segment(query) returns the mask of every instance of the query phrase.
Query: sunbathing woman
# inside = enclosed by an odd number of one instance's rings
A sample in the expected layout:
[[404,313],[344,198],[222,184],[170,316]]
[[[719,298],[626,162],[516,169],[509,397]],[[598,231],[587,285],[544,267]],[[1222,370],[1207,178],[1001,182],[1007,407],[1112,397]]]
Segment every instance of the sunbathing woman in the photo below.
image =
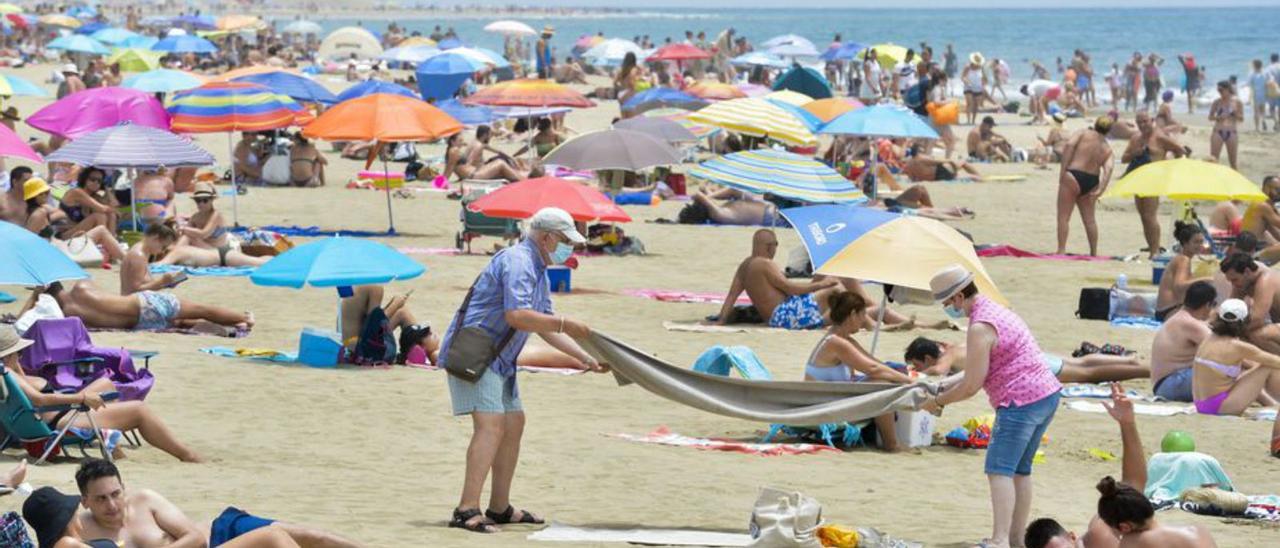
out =
[[[255,257],[247,255],[231,245],[223,216],[214,207],[214,201],[217,197],[217,193],[213,185],[207,182],[198,182],[195,186],[192,196],[198,211],[189,218],[188,225],[180,230],[180,237],[173,241],[161,237],[159,243],[164,244],[158,264],[173,264],[202,267],[222,266],[224,267],[259,266],[267,261],[271,257]],[[159,232],[158,235],[165,236],[166,232]]]
[[[1043,354],[1042,360],[1062,383],[1094,383],[1111,382],[1150,377],[1150,367],[1141,364],[1137,356],[1120,356],[1092,354],[1077,358]],[[966,350],[964,344],[952,344],[919,337],[911,342],[904,353],[904,360],[916,370],[931,376],[945,376],[963,372]]]
[[118,206],[112,193],[108,192],[105,187],[105,171],[95,167],[87,167],[79,172],[77,186],[70,188],[62,197],[59,207],[66,215],[70,222],[67,230],[75,233],[86,232],[97,226],[103,226],[114,235],[118,222],[119,216],[116,210]]
[[[1245,340],[1248,328],[1249,307],[1243,300],[1229,299],[1219,306],[1217,317],[1210,322],[1211,334],[1201,344],[1193,361],[1192,392],[1197,411],[1202,414],[1219,415],[1241,415],[1255,400],[1267,406],[1276,406],[1275,396],[1280,396],[1280,357],[1262,350]],[[1273,431],[1272,450],[1276,450],[1280,439],[1280,422],[1277,429]]]
[[65,212],[50,202],[51,189],[43,179],[32,177],[24,183],[23,194],[26,200],[27,216],[25,228],[43,238],[65,241],[82,236],[101,250],[107,261],[113,263],[123,260],[124,251],[109,229],[104,226],[94,226],[86,231],[77,231]]
[[290,180],[293,185],[299,187],[313,187],[325,185],[325,167],[328,162],[315,146],[299,131],[293,135],[294,142],[290,152]]
[[[445,167],[442,174],[447,180],[492,179],[503,179],[509,182],[513,182],[529,178],[529,172],[517,170],[509,164],[502,158],[494,158],[486,163],[471,159],[468,148],[460,132],[447,138],[445,158]],[[428,168],[424,168],[427,172],[428,177],[422,180],[432,180],[437,175]]]
[[[846,382],[884,382],[906,384],[911,382],[910,377],[878,361],[861,347],[853,337],[865,324],[867,303],[862,297],[850,292],[834,292],[828,298],[828,308],[832,325],[809,356],[805,368],[805,381]],[[886,451],[893,452],[898,451],[893,412],[875,418],[876,431]]]
[[1182,305],[1188,286],[1199,281],[1213,282],[1213,276],[1197,278],[1193,277],[1191,265],[1194,258],[1207,250],[1205,239],[1198,226],[1181,221],[1175,221],[1174,236],[1181,246],[1180,252],[1173,257],[1165,268],[1159,286],[1156,307],[1155,318],[1162,322]]
[[[542,159],[551,151],[564,142],[565,137],[553,129],[551,119],[543,117],[537,119],[537,132],[531,139],[531,144],[538,158]],[[527,144],[512,155],[515,157],[520,157],[530,149]]]
[[246,333],[254,324],[253,314],[246,312],[237,312],[223,307],[201,304],[179,298],[169,293],[154,291],[143,291],[127,296],[108,293],[98,290],[90,280],[81,280],[67,287],[58,282],[35,290],[23,312],[33,306],[40,294],[46,293],[54,297],[65,316],[79,317],[88,328],[143,330],[160,330],[172,328],[206,329],[215,334],[228,335],[230,330]]
[[[108,379],[98,379],[77,393],[69,394],[46,392],[47,380],[24,374],[19,361],[19,351],[33,343],[19,337],[11,325],[0,325],[0,354],[4,361],[4,374],[11,375],[31,404],[37,407],[63,405],[84,405],[90,408],[98,428],[106,428],[126,431],[137,430],[148,443],[185,462],[202,462],[201,456],[178,441],[170,430],[144,401],[113,402],[105,403],[100,395],[104,391],[115,391]],[[70,420],[65,412],[48,412],[41,415],[41,420],[48,421],[51,428],[58,428],[66,425]],[[76,427],[90,429],[94,427],[85,415],[79,415],[71,424]]]

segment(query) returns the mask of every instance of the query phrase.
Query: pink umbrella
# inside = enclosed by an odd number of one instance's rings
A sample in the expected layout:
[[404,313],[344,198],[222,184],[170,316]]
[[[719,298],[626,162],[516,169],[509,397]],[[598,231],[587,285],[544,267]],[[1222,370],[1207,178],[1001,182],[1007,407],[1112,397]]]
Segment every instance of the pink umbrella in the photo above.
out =
[[74,139],[96,130],[117,125],[124,122],[166,130],[170,128],[170,118],[160,102],[150,92],[118,87],[104,87],[86,90],[69,95],[41,109],[28,117],[27,124],[42,131],[69,139]]
[[757,84],[746,83],[737,85],[739,90],[746,94],[747,97],[761,97],[773,91],[771,88]]
[[30,160],[37,163],[43,163],[43,158],[26,143],[13,131],[6,126],[0,124],[0,156],[18,158]]

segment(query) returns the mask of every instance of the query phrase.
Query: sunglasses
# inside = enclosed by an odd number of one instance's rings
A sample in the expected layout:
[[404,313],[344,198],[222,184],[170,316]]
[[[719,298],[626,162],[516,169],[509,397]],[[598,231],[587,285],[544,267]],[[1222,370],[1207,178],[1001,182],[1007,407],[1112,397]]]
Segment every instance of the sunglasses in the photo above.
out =
[[213,198],[203,197],[195,197],[197,198],[193,198],[194,202],[198,204],[212,202]]

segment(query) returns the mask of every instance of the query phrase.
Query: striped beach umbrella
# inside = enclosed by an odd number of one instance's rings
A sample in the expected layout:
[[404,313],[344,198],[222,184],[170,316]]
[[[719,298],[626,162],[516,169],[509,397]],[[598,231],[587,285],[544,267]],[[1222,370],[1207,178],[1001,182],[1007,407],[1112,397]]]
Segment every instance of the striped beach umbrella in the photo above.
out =
[[48,14],[41,17],[37,20],[39,24],[51,27],[55,27],[71,29],[76,29],[82,26],[82,22],[74,17],[63,14]]
[[814,203],[862,203],[867,197],[850,181],[828,166],[811,158],[775,150],[753,150],[733,153],[709,160],[689,170],[688,174],[692,177],[717,183],[753,193],[774,195]]
[[802,106],[814,101],[813,98],[802,93],[787,89],[772,92],[764,96],[764,99],[774,101],[786,103],[795,106]]
[[12,75],[0,74],[0,96],[20,96],[18,95],[43,97],[49,94],[41,87],[23,78]]
[[338,102],[338,98],[326,88],[313,80],[305,76],[281,71],[246,76],[232,80],[238,82],[248,82],[263,86],[278,94],[285,95],[299,102],[318,103],[330,105]]
[[538,79],[518,79],[497,84],[481,90],[463,100],[464,103],[492,106],[553,107],[589,108],[596,104],[573,89],[550,80]]
[[690,114],[689,119],[695,122],[711,125],[748,136],[772,139],[792,146],[810,146],[817,143],[817,139],[796,116],[779,106],[759,98],[744,98],[716,103]]
[[109,169],[175,167],[192,167],[212,165],[215,161],[212,155],[191,141],[166,130],[131,124],[123,124],[93,131],[65,145],[47,157],[48,162],[65,162],[85,166],[94,166]]

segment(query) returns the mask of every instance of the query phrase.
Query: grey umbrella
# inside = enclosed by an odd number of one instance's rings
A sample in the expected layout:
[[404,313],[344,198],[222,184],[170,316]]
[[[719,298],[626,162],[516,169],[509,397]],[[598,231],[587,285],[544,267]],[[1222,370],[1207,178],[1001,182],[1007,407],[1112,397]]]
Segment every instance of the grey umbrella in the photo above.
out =
[[641,132],[670,143],[689,142],[699,139],[692,132],[678,122],[664,118],[648,117],[635,117],[618,121],[612,126],[615,128]]
[[566,142],[550,152],[544,159],[544,163],[563,166],[577,170],[608,170],[637,171],[650,167],[681,163],[681,154],[665,142],[645,133],[622,129],[608,129],[584,134]]

